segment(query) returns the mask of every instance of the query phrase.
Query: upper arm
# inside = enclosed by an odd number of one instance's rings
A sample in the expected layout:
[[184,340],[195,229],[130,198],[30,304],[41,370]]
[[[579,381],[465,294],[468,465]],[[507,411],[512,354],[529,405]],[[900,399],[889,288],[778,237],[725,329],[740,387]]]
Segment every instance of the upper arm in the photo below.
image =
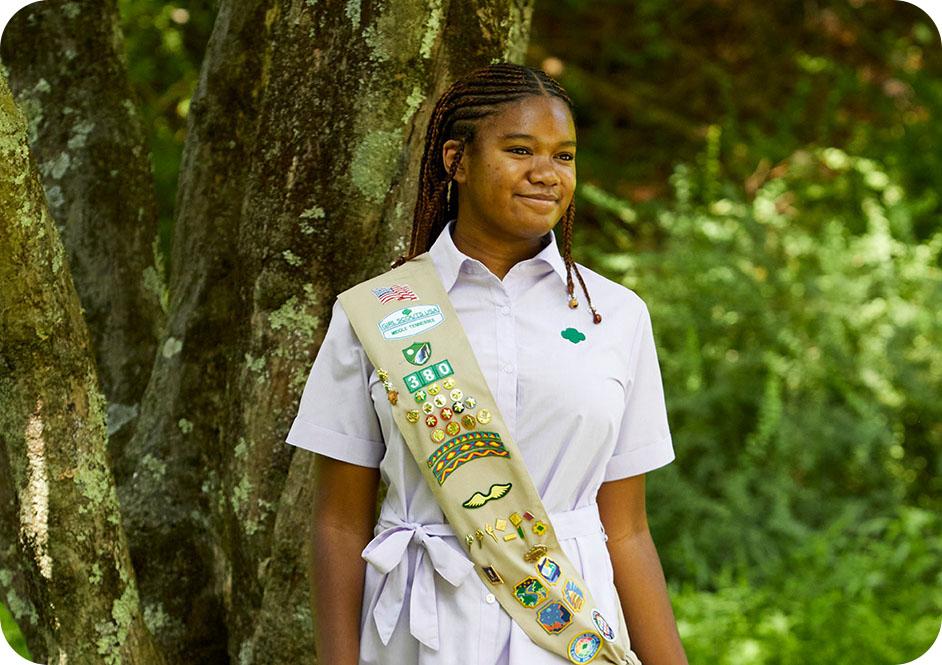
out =
[[338,299],[334,304],[330,323],[322,344],[314,361],[301,396],[297,414],[286,438],[287,443],[349,463],[365,467],[378,467],[385,453],[385,445],[380,424],[369,389],[372,367]]
[[629,353],[625,405],[613,452],[605,471],[604,481],[613,481],[642,474],[667,464],[675,458],[669,428],[663,387],[650,317],[647,307],[642,302]]
[[603,523],[610,544],[617,542],[648,530],[645,500],[645,474],[640,474],[602,484],[597,495],[600,517]]
[[312,481],[314,489],[313,512],[315,526],[363,534],[368,534],[374,526],[376,502],[380,475],[378,469],[352,464],[317,453],[314,460]]

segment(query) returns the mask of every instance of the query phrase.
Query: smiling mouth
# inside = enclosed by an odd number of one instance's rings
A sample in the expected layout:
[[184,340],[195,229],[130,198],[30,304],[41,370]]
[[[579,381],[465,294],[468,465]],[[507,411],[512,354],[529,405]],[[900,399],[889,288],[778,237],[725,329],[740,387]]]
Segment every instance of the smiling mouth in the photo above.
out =
[[516,195],[521,198],[534,203],[548,205],[552,205],[558,202],[557,198],[538,196],[520,195]]

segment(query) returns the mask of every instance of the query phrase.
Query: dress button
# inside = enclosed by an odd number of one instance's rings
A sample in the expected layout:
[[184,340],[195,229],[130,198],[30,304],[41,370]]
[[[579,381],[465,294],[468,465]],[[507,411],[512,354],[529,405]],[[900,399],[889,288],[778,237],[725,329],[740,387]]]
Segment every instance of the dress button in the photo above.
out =
[[485,598],[486,602],[489,604],[493,604],[496,600],[496,598],[494,594],[490,593],[488,593]]
[[500,312],[505,315],[509,315],[511,310],[509,306],[504,305],[500,308]]

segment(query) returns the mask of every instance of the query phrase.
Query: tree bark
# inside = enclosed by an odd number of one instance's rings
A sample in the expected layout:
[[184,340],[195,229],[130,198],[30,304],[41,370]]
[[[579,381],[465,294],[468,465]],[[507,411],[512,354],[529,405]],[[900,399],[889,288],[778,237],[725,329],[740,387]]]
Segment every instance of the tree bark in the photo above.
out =
[[[225,496],[236,497],[217,518],[224,525],[232,591],[228,623],[231,640],[240,653],[253,653],[257,663],[310,662],[314,646],[307,579],[312,455],[283,444],[337,292],[388,268],[389,262],[406,247],[417,189],[417,178],[427,124],[435,100],[456,77],[494,60],[522,60],[529,32],[532,3],[414,2],[366,3],[354,14],[337,3],[319,3],[311,9],[299,2],[280,9],[274,21],[271,73],[260,115],[259,149],[246,183],[239,233],[245,291],[240,319],[249,324],[228,383],[241,405],[231,410],[216,458],[223,459],[228,446],[236,445],[236,456],[219,472]],[[270,516],[268,506],[277,506],[277,516]]]
[[0,51],[16,101],[28,118],[30,147],[41,173],[49,209],[63,242],[89,330],[101,386],[106,399],[110,453],[119,485],[132,470],[123,458],[123,450],[133,430],[162,330],[167,297],[157,245],[157,210],[150,159],[138,109],[129,84],[116,0],[78,3],[48,0],[23,7],[4,28]]
[[104,406],[93,358],[89,352],[89,336],[61,241],[45,204],[45,195],[28,148],[26,119],[15,104],[5,76],[0,76],[0,310],[0,454],[4,461],[6,499],[2,523],[9,529],[11,514],[9,498],[15,511],[19,570],[31,595],[28,628],[31,650],[48,662],[90,663],[94,662],[163,663],[144,623],[107,454]]
[[496,60],[523,60],[533,0],[499,3],[495,0],[316,3],[302,0],[222,0],[191,106],[177,197],[166,332],[159,342],[135,431],[125,451],[129,474],[118,492],[141,596],[155,639],[169,663],[253,663],[311,662],[314,648],[307,577],[311,456],[283,443],[323,334],[336,292],[383,270],[404,247],[411,221],[425,129],[435,99],[457,76]]

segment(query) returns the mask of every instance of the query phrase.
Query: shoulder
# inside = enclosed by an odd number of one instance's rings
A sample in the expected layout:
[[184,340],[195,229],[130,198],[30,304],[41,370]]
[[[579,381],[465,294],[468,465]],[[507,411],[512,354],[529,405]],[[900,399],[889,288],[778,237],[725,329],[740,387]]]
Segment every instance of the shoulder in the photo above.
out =
[[[641,296],[634,290],[599,273],[577,262],[580,273],[584,280],[593,304],[603,318],[603,322],[614,319],[623,325],[635,325],[647,311],[647,305]],[[575,294],[581,304],[585,298],[576,276],[573,275]]]

